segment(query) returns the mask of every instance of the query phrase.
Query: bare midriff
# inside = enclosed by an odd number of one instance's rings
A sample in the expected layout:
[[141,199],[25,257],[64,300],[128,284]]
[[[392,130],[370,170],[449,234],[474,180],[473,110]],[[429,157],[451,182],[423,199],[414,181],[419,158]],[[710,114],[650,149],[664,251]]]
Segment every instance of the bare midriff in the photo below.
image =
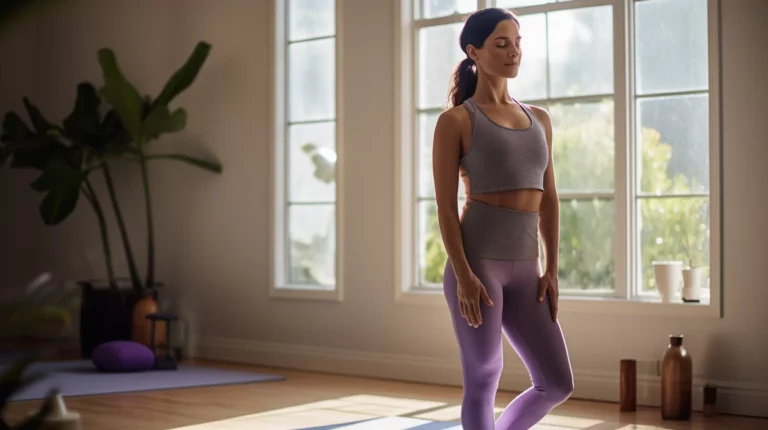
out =
[[543,191],[536,189],[526,189],[481,193],[471,193],[471,186],[467,176],[463,176],[462,179],[467,192],[465,196],[467,204],[471,204],[474,201],[507,209],[529,212],[539,212]]

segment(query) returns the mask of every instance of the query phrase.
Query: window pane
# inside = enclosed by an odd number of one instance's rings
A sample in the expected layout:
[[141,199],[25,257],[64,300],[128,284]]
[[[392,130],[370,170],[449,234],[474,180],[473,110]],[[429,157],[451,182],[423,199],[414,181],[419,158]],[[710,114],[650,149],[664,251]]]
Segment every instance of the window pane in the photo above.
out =
[[294,40],[330,36],[335,34],[335,0],[288,0],[288,40]]
[[418,80],[419,95],[418,104],[419,108],[432,108],[445,106],[449,89],[452,74],[459,63],[465,56],[459,46],[459,36],[463,23],[444,25],[425,28],[419,30],[418,66],[419,67]]
[[702,286],[708,289],[709,269],[709,245],[710,231],[708,198],[692,197],[694,198],[645,198],[639,200],[638,209],[640,254],[640,284],[642,292],[656,291],[652,265],[652,261],[682,261],[684,266],[691,264],[705,268]]
[[550,3],[554,3],[558,0],[497,0],[497,7],[513,8],[516,7],[532,6]]
[[707,0],[651,0],[636,3],[636,33],[637,89],[639,94],[706,89],[708,85],[708,29]]
[[432,151],[434,131],[439,114],[428,114],[424,113],[419,115],[418,127],[419,131],[419,158],[420,162],[418,178],[419,184],[419,197],[434,197],[435,195],[432,167]]
[[288,217],[290,250],[288,279],[291,284],[305,284],[326,286],[331,287],[335,285],[336,253],[336,233],[335,204],[327,205],[291,205],[288,209]]
[[335,93],[336,89],[335,68],[335,38],[314,41],[291,43],[288,48],[288,67],[289,111],[289,121],[295,122],[300,121],[327,120],[335,118]]
[[520,24],[522,59],[521,66],[517,77],[508,80],[509,94],[518,99],[544,99],[547,95],[546,80],[547,54],[546,43],[546,19],[544,14],[519,16]]
[[638,126],[639,130],[638,147],[642,160],[639,175],[640,188],[642,192],[658,194],[707,192],[709,188],[709,148],[708,95],[692,95],[638,100]]
[[[561,222],[559,268],[559,281],[562,289],[599,290],[614,290],[614,220],[614,201],[593,199],[564,201],[561,205]],[[434,201],[424,201],[419,204],[418,212],[420,263],[420,281],[424,284],[434,283],[441,284],[443,279],[443,272],[447,257],[442,240]],[[459,207],[464,204],[464,200],[458,200]]]
[[599,94],[609,94],[613,92],[613,19],[611,6],[594,7],[548,13],[549,53],[552,97],[564,97]]
[[597,103],[555,104],[549,107],[553,125],[553,156],[558,189],[562,192],[595,191],[610,191],[614,189],[614,149],[615,145],[614,132],[614,112],[612,99]]
[[560,235],[558,277],[560,289],[597,290],[613,290],[615,273],[614,254],[614,200],[600,199],[574,200],[561,200],[560,209]]
[[[418,169],[417,179],[418,183],[418,197],[435,198],[434,181],[432,167],[432,153],[434,129],[440,113],[423,113],[419,115],[418,125],[419,131],[419,151],[418,158],[420,162]],[[458,195],[461,199],[465,194],[465,190],[463,181],[459,180],[459,174],[457,170],[458,191]]]
[[289,192],[288,199],[292,202],[331,202],[335,200],[336,194],[336,157],[335,145],[336,125],[334,121],[326,123],[315,123],[290,126],[288,131],[289,137],[288,172]]
[[476,10],[477,6],[477,0],[420,0],[423,8],[422,18],[432,18],[472,12]]
[[421,201],[418,208],[419,244],[419,280],[421,285],[430,284],[441,284],[443,280],[443,273],[447,259],[447,254],[444,248],[437,215],[437,208],[434,201],[431,200],[427,201]]
[[[421,286],[442,286],[445,265],[447,261],[447,254],[445,250],[439,225],[437,214],[437,208],[434,200],[419,201],[418,208],[417,219],[418,231],[418,250],[419,256],[418,277],[418,281]],[[466,199],[458,198],[457,203],[460,214]]]

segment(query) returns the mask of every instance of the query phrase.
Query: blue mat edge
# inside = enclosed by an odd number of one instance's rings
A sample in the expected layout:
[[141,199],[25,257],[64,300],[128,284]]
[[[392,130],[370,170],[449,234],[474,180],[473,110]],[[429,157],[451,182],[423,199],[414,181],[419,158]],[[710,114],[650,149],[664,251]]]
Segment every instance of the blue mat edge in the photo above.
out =
[[[101,396],[105,396],[151,392],[217,387],[233,385],[254,384],[268,382],[276,382],[288,380],[285,376],[276,374],[270,374],[240,370],[230,369],[221,367],[179,363],[179,367],[187,369],[199,369],[216,370],[228,373],[235,373],[253,375],[253,378],[235,382],[226,382],[184,386],[141,389],[136,390],[132,389],[116,392],[75,394],[67,394],[66,398]],[[80,363],[88,362],[89,360],[48,361],[37,362],[29,368],[28,372],[31,371],[47,373],[55,373],[55,371],[47,371],[38,368],[47,364]],[[12,396],[6,400],[9,402],[26,402],[43,400],[45,395],[40,396],[32,396],[19,398]],[[152,372],[173,372],[173,370],[147,370],[149,371],[129,372],[123,372],[126,374],[145,373]],[[0,371],[9,364],[0,364]]]

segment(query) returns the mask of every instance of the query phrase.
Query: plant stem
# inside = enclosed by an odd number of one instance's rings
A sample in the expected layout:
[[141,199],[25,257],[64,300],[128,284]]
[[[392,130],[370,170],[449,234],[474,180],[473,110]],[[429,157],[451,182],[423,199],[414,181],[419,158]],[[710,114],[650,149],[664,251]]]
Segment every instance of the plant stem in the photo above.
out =
[[[151,287],[155,285],[155,256],[153,220],[150,188],[149,183],[148,160],[142,148],[139,153],[141,170],[145,199],[146,220],[147,232],[147,247],[148,251],[147,274],[146,278],[147,286]],[[140,141],[138,147],[141,148],[141,143]]]
[[102,241],[102,245],[107,267],[107,271],[110,288],[117,291],[117,283],[115,277],[108,229],[103,210],[96,194],[87,176],[84,181],[86,189],[81,190],[91,204],[97,217]]
[[130,276],[133,286],[136,291],[140,291],[143,287],[142,282],[138,274],[124,219],[120,210],[111,173],[111,170],[107,162],[102,162],[102,170],[104,174],[110,198],[116,217],[125,250],[126,258],[128,262]]

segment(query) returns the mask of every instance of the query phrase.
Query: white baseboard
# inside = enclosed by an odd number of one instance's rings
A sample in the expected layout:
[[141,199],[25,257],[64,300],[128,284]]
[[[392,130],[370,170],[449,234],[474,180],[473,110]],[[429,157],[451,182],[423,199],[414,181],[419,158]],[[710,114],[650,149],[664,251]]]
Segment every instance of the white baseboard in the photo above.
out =
[[[446,358],[432,358],[321,347],[222,338],[198,337],[194,338],[192,356],[205,359],[326,372],[348,375],[448,385],[461,386],[461,369],[458,361]],[[706,381],[717,386],[717,409],[719,413],[761,417],[768,417],[768,385],[721,381]],[[571,398],[612,402],[618,402],[619,378],[617,365],[617,371],[580,371],[574,368],[574,392]],[[660,380],[657,375],[638,375],[637,404],[647,406],[660,406]],[[500,381],[500,389],[518,392],[528,388],[531,380],[523,367],[506,365]],[[702,402],[701,381],[694,379],[694,410],[700,411]]]

